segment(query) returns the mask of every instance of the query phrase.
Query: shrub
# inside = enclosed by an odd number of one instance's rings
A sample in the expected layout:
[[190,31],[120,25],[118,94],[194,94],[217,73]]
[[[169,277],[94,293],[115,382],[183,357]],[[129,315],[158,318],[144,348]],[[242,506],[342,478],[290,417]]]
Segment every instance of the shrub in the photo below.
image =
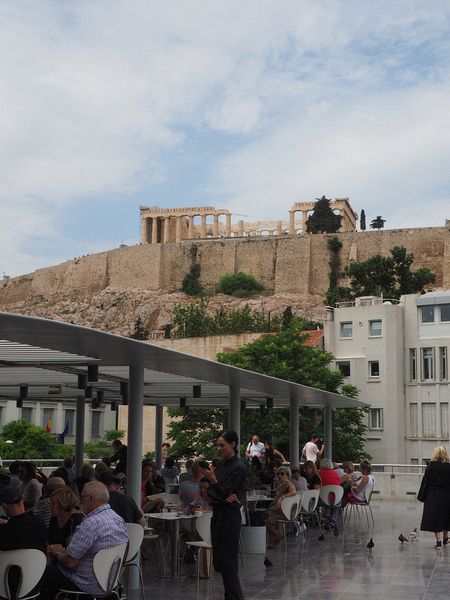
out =
[[251,296],[263,290],[264,288],[261,283],[259,283],[253,275],[248,274],[241,272],[234,274],[228,274],[221,277],[219,281],[219,289],[223,294],[239,297],[246,297]]
[[181,289],[185,294],[193,296],[197,296],[202,294],[203,289],[199,281],[200,273],[200,266],[198,263],[194,263],[190,268],[189,272],[183,277]]

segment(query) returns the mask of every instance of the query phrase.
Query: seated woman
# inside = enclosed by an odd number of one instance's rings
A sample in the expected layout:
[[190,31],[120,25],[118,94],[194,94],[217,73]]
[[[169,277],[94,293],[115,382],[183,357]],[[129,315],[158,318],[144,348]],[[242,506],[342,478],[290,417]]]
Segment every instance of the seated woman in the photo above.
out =
[[281,504],[284,499],[296,495],[296,490],[294,485],[290,479],[292,474],[289,468],[284,466],[276,468],[276,476],[278,484],[275,499],[269,506],[267,512],[267,528],[269,532],[269,548],[275,546],[283,538],[282,534],[278,531],[277,525],[277,521],[286,518],[281,509]]
[[190,503],[189,508],[191,513],[194,513],[195,511],[210,512],[212,511],[212,507],[209,501],[208,494],[209,482],[199,482],[199,495]]
[[180,473],[180,470],[175,466],[175,462],[174,457],[170,456],[166,458],[165,465],[161,471],[161,476],[165,479],[176,480]]
[[304,463],[305,478],[308,486],[308,490],[320,490],[322,482],[315,463],[309,460]]
[[352,461],[344,461],[342,464],[342,469],[343,467],[344,474],[341,478],[340,482],[344,489],[344,493],[345,493],[351,490],[352,485],[354,485],[361,475],[359,471],[355,471],[354,465]]
[[50,496],[51,510],[51,515],[48,531],[48,545],[59,544],[66,548],[75,530],[84,518],[79,507],[79,499],[69,486],[64,486],[54,491]]
[[291,480],[294,485],[296,489],[297,493],[300,493],[307,490],[308,489],[308,485],[306,479],[300,474],[300,470],[299,466],[294,466],[292,469],[292,476]]
[[159,474],[158,476],[156,466],[154,466],[152,462],[143,462],[142,467],[141,499],[141,507],[144,512],[152,512],[160,506],[162,500],[157,498],[148,500],[148,496],[156,495],[163,493],[165,487],[164,480]]
[[29,461],[23,461],[20,465],[18,473],[19,478],[22,483],[22,492],[24,501],[24,505],[27,510],[32,509],[42,495],[42,486],[39,482],[36,476],[36,469],[34,464]]
[[[340,485],[340,478],[338,473],[333,469],[333,465],[330,459],[325,458],[320,461],[320,468],[319,475],[321,479],[322,486],[327,486],[331,485],[338,486]],[[334,532],[337,536],[338,531],[336,526],[340,511],[340,504],[335,506],[331,506],[329,510],[329,518],[327,522],[327,525],[335,530]],[[325,505],[321,500],[321,505],[325,507]]]
[[268,441],[264,443],[265,449],[265,462],[271,464],[271,463],[277,466],[281,465],[283,462],[287,462],[286,459],[282,453],[274,447],[273,441]]
[[364,504],[366,499],[365,493],[368,485],[373,485],[374,481],[374,478],[371,474],[372,468],[371,463],[365,459],[360,464],[360,477],[351,483],[351,489],[343,497],[341,505],[343,509],[348,504]]

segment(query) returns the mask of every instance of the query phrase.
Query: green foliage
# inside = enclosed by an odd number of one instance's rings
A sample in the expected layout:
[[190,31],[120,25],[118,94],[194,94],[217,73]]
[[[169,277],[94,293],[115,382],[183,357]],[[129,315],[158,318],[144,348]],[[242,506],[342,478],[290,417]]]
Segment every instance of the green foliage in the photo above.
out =
[[236,274],[227,274],[222,276],[219,280],[219,289],[223,294],[239,297],[248,297],[256,294],[264,289],[261,283],[258,282],[254,276],[243,272],[240,272]]
[[316,200],[313,213],[309,216],[306,222],[306,228],[308,233],[316,234],[317,233],[335,233],[339,231],[341,224],[342,217],[334,213],[330,205],[330,199],[327,199],[324,195],[320,198],[316,198]]
[[328,238],[327,243],[328,248],[330,252],[330,256],[329,265],[330,269],[329,282],[329,291],[333,289],[337,286],[340,275],[341,262],[340,257],[340,251],[342,247],[342,242],[335,236]]
[[382,219],[382,217],[381,216],[377,216],[376,218],[371,221],[370,226],[373,229],[380,229],[384,228],[384,223],[385,225],[386,220]]
[[[61,458],[73,454],[73,446],[66,446],[56,443],[54,434],[47,433],[44,428],[33,425],[28,421],[24,420],[11,421],[4,426],[0,439],[0,454],[4,459],[19,458],[29,459],[54,458]],[[10,440],[14,443],[5,443]]]
[[293,311],[291,306],[287,306],[283,312],[281,325],[282,329],[286,329],[286,328],[290,327],[291,324],[294,317]]
[[169,416],[176,419],[171,420],[168,430],[168,438],[175,441],[171,448],[171,455],[178,456],[182,456],[189,454],[188,449],[191,449],[197,455],[203,456],[210,459],[217,455],[215,443],[215,435],[224,428],[225,411],[220,409],[203,409],[191,408],[187,411],[180,408],[168,408]]
[[364,209],[362,209],[360,215],[360,227],[361,231],[365,231],[366,229],[366,217]]
[[190,268],[189,272],[183,277],[181,289],[185,294],[193,296],[200,296],[203,292],[203,288],[201,285],[199,280],[200,276],[201,268],[199,263],[193,263]]
[[210,335],[216,335],[233,334],[247,332],[266,332],[270,330],[271,325],[270,316],[262,312],[251,309],[247,304],[242,308],[227,310],[221,310],[213,314],[208,314],[208,302],[205,298],[201,298],[200,300],[187,306],[179,305],[174,305],[173,318],[173,322],[176,329],[174,335],[177,338],[196,337]]
[[113,430],[106,430],[103,434],[102,438],[95,442],[86,442],[84,445],[84,450],[89,458],[99,458],[105,456],[110,456],[114,453],[111,446],[111,442],[116,439],[122,439],[126,433],[122,430],[111,429]]
[[147,340],[148,338],[148,330],[146,329],[140,316],[138,316],[134,324],[134,330],[130,337],[133,339],[140,340]]
[[103,435],[103,439],[108,442],[112,442],[116,439],[122,439],[125,435],[125,431],[123,430],[112,429],[104,431]]

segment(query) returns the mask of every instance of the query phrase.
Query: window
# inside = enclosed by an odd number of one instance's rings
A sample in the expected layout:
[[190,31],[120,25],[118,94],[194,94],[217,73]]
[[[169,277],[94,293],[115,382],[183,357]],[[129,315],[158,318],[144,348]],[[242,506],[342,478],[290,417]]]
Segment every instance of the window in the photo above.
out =
[[424,323],[434,323],[435,319],[434,318],[434,306],[422,306],[421,309],[421,322]]
[[64,419],[64,431],[66,431],[66,435],[70,436],[74,435],[75,429],[75,410],[71,409],[67,409],[65,410]]
[[410,381],[415,381],[417,378],[417,351],[415,348],[411,348],[409,351],[410,374]]
[[422,419],[423,437],[436,437],[436,403],[422,403]]
[[33,408],[31,407],[23,407],[21,410],[21,418],[32,423],[33,421]]
[[382,430],[383,428],[383,409],[377,408],[375,409],[370,409],[369,420],[369,429],[374,430]]
[[42,427],[50,429],[49,430],[49,431],[54,432],[55,425],[54,418],[54,409],[52,408],[43,408],[42,413],[41,423]]
[[336,362],[336,364],[337,368],[344,377],[350,377],[351,373],[351,370],[350,361],[338,361],[340,362]]
[[434,380],[435,376],[435,355],[434,348],[422,348],[421,351],[422,381]]
[[369,377],[372,378],[377,378],[380,376],[379,361],[369,361],[368,366],[369,364]]
[[444,304],[440,306],[440,321],[443,322],[449,322],[450,320],[450,304]]
[[382,321],[380,320],[370,320],[369,323],[369,336],[372,337],[381,337],[382,335]]
[[340,337],[343,338],[351,338],[353,334],[353,329],[352,322],[341,322],[340,325]]
[[411,458],[410,460],[410,464],[413,465],[419,465],[419,459],[417,458]]
[[441,435],[444,439],[449,437],[449,422],[448,403],[441,403],[440,406],[441,428]]
[[101,415],[101,411],[92,411],[91,414],[91,438],[96,438],[100,437],[100,427]]
[[417,437],[418,435],[418,404],[416,403],[411,403],[410,406],[410,433],[411,437]]
[[440,377],[440,381],[444,381],[448,379],[448,372],[447,347],[440,347],[439,350],[439,359]]

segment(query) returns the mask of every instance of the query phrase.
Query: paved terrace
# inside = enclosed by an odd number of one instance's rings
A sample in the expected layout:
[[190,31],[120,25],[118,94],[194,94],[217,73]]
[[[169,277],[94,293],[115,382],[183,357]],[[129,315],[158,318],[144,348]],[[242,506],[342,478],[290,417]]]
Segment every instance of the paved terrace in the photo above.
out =
[[[450,597],[450,547],[439,550],[434,549],[434,534],[419,532],[418,541],[401,546],[397,538],[401,531],[406,535],[415,527],[419,528],[422,508],[421,503],[414,501],[385,501],[375,499],[372,503],[375,519],[374,548],[371,553],[365,548],[369,538],[365,520],[358,525],[353,524],[344,537],[335,538],[327,533],[324,542],[317,542],[317,529],[308,530],[306,537],[288,538],[288,554],[282,544],[267,554],[275,566],[267,571],[263,565],[264,555],[246,555],[245,566],[240,572],[246,599],[277,600],[293,599],[324,600],[420,599],[433,600]],[[214,575],[208,580],[201,580],[198,588],[195,578],[183,578],[178,581],[153,577],[150,564],[147,560],[144,564],[144,575],[146,598],[153,600],[222,600],[223,594],[220,576]],[[185,569],[193,569],[188,564]]]

